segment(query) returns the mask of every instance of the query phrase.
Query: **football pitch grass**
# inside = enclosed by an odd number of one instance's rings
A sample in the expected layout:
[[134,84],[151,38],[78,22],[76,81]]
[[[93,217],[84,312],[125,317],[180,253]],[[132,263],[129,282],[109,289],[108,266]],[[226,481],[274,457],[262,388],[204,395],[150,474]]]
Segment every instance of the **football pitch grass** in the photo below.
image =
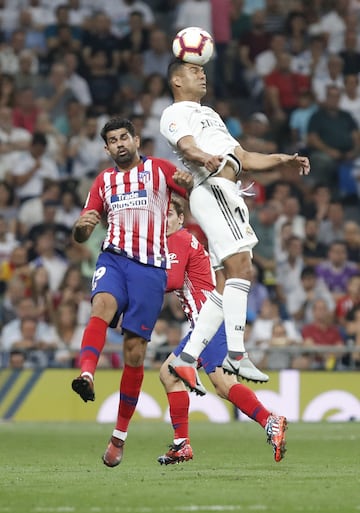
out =
[[110,425],[79,423],[54,424],[50,423],[0,423],[0,513],[157,513],[180,512],[272,512],[276,513],[307,512],[360,512],[360,426],[359,422],[339,423],[290,423],[288,431],[288,449],[285,459],[279,463],[274,462],[271,448],[265,441],[265,432],[255,423],[234,422],[222,425],[199,421],[191,423],[192,442],[195,460],[177,465],[159,466],[156,457],[166,451],[171,439],[171,427],[164,423],[142,421],[131,424],[122,464],[112,469],[104,466],[100,459],[112,430]]

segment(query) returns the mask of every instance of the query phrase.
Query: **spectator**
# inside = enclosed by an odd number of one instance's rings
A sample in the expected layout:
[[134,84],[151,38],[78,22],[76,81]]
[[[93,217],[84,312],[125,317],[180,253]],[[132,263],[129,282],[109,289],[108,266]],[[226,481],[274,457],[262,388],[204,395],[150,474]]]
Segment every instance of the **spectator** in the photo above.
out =
[[121,55],[119,39],[111,32],[111,18],[104,12],[100,11],[95,13],[93,18],[91,30],[85,30],[83,37],[83,46],[82,55],[85,64],[89,69],[92,64],[92,57],[95,51],[100,51],[105,52],[106,58],[106,67],[110,72],[115,73],[119,68],[121,61]]
[[25,286],[27,293],[29,290],[31,269],[28,262],[28,255],[27,248],[23,245],[17,245],[12,251],[7,259],[3,261],[0,265],[0,282],[3,286],[13,278],[17,277],[22,280]]
[[44,204],[49,201],[60,202],[61,185],[58,181],[54,181],[50,179],[44,179],[41,195],[25,201],[21,205],[18,212],[18,228],[20,237],[24,239],[33,226],[44,222]]
[[264,91],[267,108],[271,119],[278,124],[279,135],[288,137],[288,129],[289,117],[294,110],[299,106],[299,94],[303,91],[309,89],[310,85],[309,78],[305,75],[298,74],[291,71],[291,58],[290,54],[286,52],[282,52],[278,56],[274,70],[265,76],[264,80],[265,84]]
[[78,324],[77,304],[73,302],[69,301],[60,304],[57,309],[57,314],[53,329],[52,337],[56,345],[56,349],[50,366],[66,368],[77,366],[81,345],[84,328],[85,327]]
[[263,302],[270,297],[268,289],[261,282],[259,275],[259,271],[258,267],[254,264],[252,264],[252,273],[251,284],[249,293],[248,297],[247,310],[247,322],[253,323],[260,311],[262,306]]
[[93,101],[92,108],[97,115],[111,113],[113,102],[118,85],[116,74],[112,70],[107,67],[107,56],[105,51],[97,49],[94,49],[89,57],[88,70],[85,77],[89,86],[91,96]]
[[[42,341],[47,344],[51,345],[51,333],[50,326],[43,321],[37,319],[37,309],[33,299],[29,297],[23,297],[18,302],[16,306],[17,317],[3,326],[1,341],[3,350],[10,351],[14,344],[23,340],[22,325],[22,321],[32,319],[35,324],[35,332],[34,337],[36,341]],[[31,331],[33,327],[34,327],[32,323]]]
[[306,266],[301,272],[301,286],[288,295],[287,300],[287,309],[290,316],[295,321],[298,328],[302,328],[305,324],[309,324],[313,322],[313,305],[316,300],[321,299],[325,302],[330,312],[334,312],[335,306],[335,302],[329,290],[323,281],[317,277],[314,267]]
[[143,55],[144,75],[147,76],[153,73],[159,73],[165,78],[167,78],[167,71],[169,63],[173,57],[170,48],[168,37],[165,31],[158,29],[154,29],[150,32],[149,49],[144,52]]
[[3,326],[17,317],[17,305],[20,300],[25,296],[26,292],[26,286],[23,280],[19,276],[14,276],[5,283],[3,282],[1,285],[1,294],[0,319],[0,323],[1,327]]
[[301,212],[301,204],[296,196],[289,196],[284,200],[283,207],[283,211],[277,219],[275,223],[275,236],[277,240],[279,239],[281,227],[285,222],[289,222],[291,225],[291,233],[303,240],[305,236],[305,219]]
[[232,41],[236,41],[240,39],[246,33],[250,31],[251,27],[251,17],[249,13],[245,12],[244,5],[244,0],[233,0],[231,4],[231,36]]
[[69,6],[66,4],[60,4],[55,9],[55,22],[48,25],[45,29],[46,45],[47,43],[48,53],[52,52],[54,49],[58,49],[61,42],[61,31],[65,28],[69,31],[69,35],[72,42],[74,50],[79,50],[81,46],[81,31],[79,27],[70,25]]
[[56,126],[51,121],[48,113],[42,110],[37,117],[35,127],[35,131],[44,135],[47,143],[46,148],[45,157],[55,162],[59,171],[60,176],[64,176],[66,167],[66,139],[64,135],[60,133]]
[[[268,117],[263,112],[254,112],[244,126],[244,133],[241,139],[242,146],[248,151],[253,151],[263,153],[275,153],[278,149],[277,145],[273,137],[273,135]],[[219,115],[221,115],[218,108]],[[266,176],[269,176],[268,172]]]
[[15,370],[21,370],[25,368],[27,368],[26,355],[24,351],[19,349],[14,349],[10,351],[9,355],[8,368]]
[[17,91],[15,106],[13,110],[13,122],[15,127],[22,128],[33,134],[35,130],[37,119],[40,113],[40,110],[36,103],[33,92],[33,89],[30,87],[26,87]]
[[263,361],[265,365],[266,351],[269,349],[273,333],[274,326],[280,323],[285,329],[286,337],[293,342],[298,343],[302,341],[301,336],[292,320],[282,320],[280,314],[279,306],[276,301],[268,300],[264,300],[258,316],[254,322],[246,346],[249,353],[249,356],[256,365],[262,366]]
[[348,220],[344,224],[344,237],[343,239],[347,248],[348,260],[355,263],[359,266],[360,264],[360,226],[356,221]]
[[174,29],[176,32],[187,27],[193,26],[196,19],[201,20],[200,26],[209,33],[213,33],[212,17],[212,11],[211,2],[204,0],[185,0],[179,4],[175,17],[174,24]]
[[114,35],[118,37],[122,37],[129,33],[130,28],[129,25],[129,18],[132,12],[137,11],[142,13],[144,20],[145,28],[152,29],[155,25],[155,19],[154,14],[148,2],[144,2],[143,0],[122,0],[121,2],[115,3],[111,0],[106,2],[104,7],[112,22],[111,30]]
[[63,113],[67,104],[74,96],[67,81],[66,68],[65,64],[61,62],[57,62],[51,66],[47,81],[43,85],[39,87],[36,93],[37,100],[43,104],[44,110],[48,111],[52,122],[56,122],[57,120]]
[[359,81],[358,74],[349,74],[344,76],[344,89],[342,92],[340,99],[339,108],[347,112],[352,115],[356,122],[359,129],[360,125],[360,102],[359,85]]
[[129,26],[130,30],[128,34],[121,38],[119,45],[121,49],[121,58],[123,65],[129,66],[133,54],[141,54],[149,49],[149,29],[145,27],[143,14],[139,11],[132,11],[129,16]]
[[[19,61],[21,53],[25,48],[25,34],[24,30],[16,28],[11,34],[9,42],[3,45],[0,54],[0,68],[3,73],[7,73],[11,75],[15,75],[19,70]],[[36,73],[38,70],[38,59],[34,56],[32,67],[32,71]]]
[[57,290],[66,271],[68,264],[67,260],[56,251],[56,239],[53,230],[45,228],[43,232],[38,234],[34,244],[34,250],[37,256],[29,262],[32,269],[43,265],[48,271],[50,288],[51,292],[55,292]]
[[284,31],[285,25],[285,21],[284,10],[282,6],[280,5],[279,0],[266,0],[265,5],[265,27],[267,32],[271,33],[275,33]]
[[60,116],[53,123],[58,132],[68,138],[74,135],[79,134],[84,124],[86,115],[85,114],[86,109],[82,104],[75,99],[76,98],[71,97],[67,102],[64,110]]
[[309,90],[304,90],[299,93],[299,102],[298,107],[291,112],[289,119],[289,127],[291,131],[291,138],[295,151],[303,152],[307,152],[307,145],[308,127],[311,116],[317,111],[318,107],[314,100],[313,93]]
[[291,235],[288,240],[288,254],[286,260],[278,263],[276,269],[277,296],[280,302],[287,311],[288,303],[289,294],[294,294],[301,289],[301,273],[305,265],[304,262],[302,240],[298,237],[294,235]]
[[253,254],[253,260],[255,264],[257,264],[263,277],[265,284],[269,284],[269,275],[274,278],[275,264],[275,230],[274,225],[278,215],[278,212],[272,202],[266,202],[255,210],[250,212],[250,223],[258,237],[258,243],[254,249]]
[[255,66],[256,72],[261,78],[265,77],[274,71],[278,63],[281,56],[286,50],[286,39],[284,33],[272,33],[271,36],[270,43],[269,47],[262,51],[256,56],[255,61]]
[[337,300],[341,295],[345,294],[348,281],[350,277],[358,274],[358,264],[348,260],[348,255],[346,245],[344,241],[335,241],[330,244],[328,252],[327,259],[316,267],[316,273],[318,277],[322,279],[329,289],[333,296],[334,300]]
[[55,319],[55,314],[52,294],[50,290],[49,278],[49,274],[46,268],[41,266],[32,270],[30,277],[30,296],[34,301],[37,311],[37,318],[47,323],[51,323]]
[[27,49],[22,50],[19,56],[19,70],[14,76],[15,83],[18,90],[28,89],[35,90],[40,87],[43,82],[43,78],[33,69],[33,65],[34,53],[31,49],[25,48]]
[[360,305],[360,275],[354,275],[347,280],[346,290],[345,294],[339,297],[336,302],[336,311],[335,309],[337,325],[338,323],[342,328],[346,328],[348,317],[351,312]]
[[318,240],[327,246],[329,246],[333,242],[337,240],[344,240],[344,228],[345,214],[343,205],[340,202],[332,200],[328,205],[327,210],[327,215],[321,219],[319,227]]
[[75,222],[79,216],[81,211],[80,202],[77,194],[75,190],[68,188],[63,191],[60,198],[60,203],[56,210],[55,219],[55,223],[60,223],[67,227],[68,229],[72,229]]
[[67,268],[60,284],[54,295],[54,304],[56,308],[62,304],[72,302],[76,304],[77,318],[78,323],[82,325],[86,325],[89,319],[91,306],[89,297],[88,288],[86,285],[86,281],[83,276],[79,265],[75,264],[70,264]]
[[103,142],[98,132],[98,117],[94,114],[89,114],[86,118],[82,131],[78,134],[70,138],[68,146],[68,159],[70,159],[71,176],[79,181],[85,178],[92,178],[96,176],[98,167],[103,158],[102,154],[103,150]]
[[12,108],[5,106],[0,107],[0,172],[1,179],[4,179],[7,174],[11,171],[13,162],[21,155],[23,151],[28,150],[30,146],[31,137],[31,133],[24,129],[15,127],[12,120]]
[[16,88],[16,76],[15,76],[1,72],[0,79],[0,107],[6,107],[13,108],[15,104]]
[[350,74],[353,75],[358,75],[360,71],[360,53],[358,50],[358,38],[357,31],[353,30],[347,30],[345,34],[344,43],[344,47],[339,54],[343,62],[343,73],[345,77]]
[[17,231],[18,223],[17,225],[18,209],[15,203],[15,197],[14,192],[11,186],[5,181],[0,181],[0,215],[6,220],[8,228],[8,232],[13,234],[14,236],[17,235]]
[[11,178],[14,185],[15,193],[19,201],[22,203],[27,200],[41,195],[45,179],[59,180],[59,172],[55,162],[45,157],[47,142],[46,138],[43,134],[35,132],[32,137],[31,143],[29,151],[17,157],[13,162],[12,174]]
[[91,105],[92,101],[90,90],[87,81],[78,73],[79,67],[79,58],[78,53],[73,50],[69,50],[64,52],[63,58],[62,60],[66,67],[67,84],[72,92],[74,97],[83,105],[87,107]]
[[9,230],[9,224],[7,220],[0,214],[0,263],[7,261],[14,248],[18,246],[19,242],[15,237],[15,234]]
[[339,89],[341,92],[344,86],[343,67],[343,62],[340,56],[335,54],[330,54],[327,60],[327,68],[326,73],[322,74],[313,74],[312,79],[312,90],[314,94],[316,100],[318,104],[323,105],[327,100],[329,86]]
[[348,314],[345,326],[345,331],[346,345],[352,349],[352,353],[345,356],[343,360],[345,364],[348,368],[358,370],[360,369],[360,308],[358,304]]
[[323,106],[310,117],[308,132],[308,145],[310,152],[310,156],[312,163],[312,175],[311,182],[327,184],[332,190],[336,190],[338,185],[338,172],[340,164],[346,161],[351,161],[359,155],[360,145],[359,130],[355,121],[349,113],[341,110],[339,106],[340,98],[340,90],[331,84],[327,89],[326,100]]
[[306,218],[312,218],[316,219],[319,223],[327,218],[332,196],[332,192],[330,188],[324,184],[320,183],[310,189],[307,200],[304,204],[303,209],[304,214]]
[[[302,329],[302,334],[304,341],[304,347],[328,346],[343,347],[344,343],[338,326],[334,323],[333,314],[329,310],[325,301],[321,299],[317,299],[313,304],[313,322],[304,325]],[[335,370],[341,354],[331,352],[325,353],[321,352],[317,353],[312,352],[307,355],[305,354],[301,357],[307,361],[306,368],[317,370]]]
[[306,266],[314,267],[320,263],[326,258],[327,252],[327,247],[324,243],[320,242],[318,238],[319,232],[319,223],[315,218],[310,218],[305,220],[305,237],[303,241],[304,257],[304,261]]

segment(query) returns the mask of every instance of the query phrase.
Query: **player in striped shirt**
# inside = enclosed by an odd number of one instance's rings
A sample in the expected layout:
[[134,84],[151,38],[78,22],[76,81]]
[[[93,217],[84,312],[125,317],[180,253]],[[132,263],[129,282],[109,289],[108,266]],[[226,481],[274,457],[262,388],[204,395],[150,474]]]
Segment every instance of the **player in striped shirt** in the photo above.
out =
[[129,423],[135,410],[143,379],[146,347],[161,308],[167,279],[166,270],[169,266],[166,236],[166,222],[171,192],[176,192],[185,198],[187,191],[175,184],[174,175],[182,175],[188,186],[192,187],[192,180],[189,174],[176,169],[170,162],[152,157],[140,157],[139,152],[140,141],[131,122],[120,118],[112,118],[103,127],[101,134],[105,142],[105,151],[113,160],[115,165],[103,171],[95,178],[80,216],[73,228],[73,238],[80,243],[86,241],[103,214],[107,217],[108,230],[99,255],[92,281],[92,305],[91,316],[83,336],[80,356],[81,374],[72,381],[72,388],[85,402],[94,400],[94,376],[98,360],[105,343],[107,327],[116,326],[122,315],[121,324],[124,335],[123,349],[124,365],[120,386],[120,398],[117,422],[103,458],[104,464],[110,467],[118,465],[121,461]]
[[[179,299],[192,328],[196,322],[199,312],[207,297],[214,290],[214,279],[208,254],[204,248],[190,232],[183,228],[184,217],[182,204],[180,200],[173,198],[171,202],[168,217],[168,246],[171,257],[171,267],[168,272],[167,292],[174,291]],[[280,461],[284,457],[286,442],[285,433],[287,422],[285,417],[272,414],[261,403],[251,389],[238,382],[235,375],[224,374],[221,368],[222,362],[226,355],[227,349],[225,330],[223,322],[220,328],[201,354],[198,362],[204,369],[219,396],[230,401],[233,405],[258,423],[265,429],[268,442],[272,444],[275,461]],[[173,464],[192,459],[193,453],[189,439],[189,396],[184,384],[181,380],[168,372],[168,365],[173,359],[180,354],[190,336],[190,332],[180,343],[162,365],[160,371],[160,378],[168,397],[170,415],[174,433],[174,439],[167,453],[157,458],[160,464]]]

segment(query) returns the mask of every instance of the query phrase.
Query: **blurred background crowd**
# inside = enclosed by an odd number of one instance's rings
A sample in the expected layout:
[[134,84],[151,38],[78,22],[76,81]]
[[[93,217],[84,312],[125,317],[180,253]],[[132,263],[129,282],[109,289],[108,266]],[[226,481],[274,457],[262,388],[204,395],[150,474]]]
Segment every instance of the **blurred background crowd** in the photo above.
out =
[[[222,117],[231,133],[246,150],[263,152],[298,152],[310,156],[312,171],[308,177],[295,176],[286,169],[243,178],[243,184],[256,194],[246,198],[259,243],[254,250],[253,279],[248,302],[247,349],[259,367],[339,370],[360,369],[360,29],[360,0],[351,0],[0,0],[0,367],[76,367],[83,329],[89,319],[91,275],[107,226],[99,225],[88,242],[79,246],[71,238],[72,225],[78,217],[90,185],[97,173],[109,165],[98,131],[114,113],[132,119],[142,140],[141,153],[166,158],[178,164],[158,129],[161,112],[172,100],[166,82],[167,65],[172,57],[171,42],[178,29],[197,24],[214,35],[216,56],[206,67],[209,89],[203,103],[211,105]],[[189,328],[176,296],[167,295],[149,346],[146,367],[156,369]],[[107,348],[98,364],[105,368],[121,368],[121,327],[108,330]],[[185,225],[206,245],[205,237],[188,211]]]

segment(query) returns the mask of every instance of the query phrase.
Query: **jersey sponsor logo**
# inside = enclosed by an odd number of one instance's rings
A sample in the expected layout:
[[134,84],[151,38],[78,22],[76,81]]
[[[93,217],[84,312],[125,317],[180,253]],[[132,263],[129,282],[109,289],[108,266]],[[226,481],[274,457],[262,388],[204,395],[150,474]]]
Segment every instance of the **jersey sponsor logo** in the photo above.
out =
[[110,200],[111,208],[114,211],[130,208],[143,208],[148,206],[148,198],[146,190],[142,190],[138,191],[133,191],[121,194],[112,195]]
[[179,261],[176,253],[169,253],[169,258],[171,266],[174,262],[175,265],[175,263],[179,263]]

